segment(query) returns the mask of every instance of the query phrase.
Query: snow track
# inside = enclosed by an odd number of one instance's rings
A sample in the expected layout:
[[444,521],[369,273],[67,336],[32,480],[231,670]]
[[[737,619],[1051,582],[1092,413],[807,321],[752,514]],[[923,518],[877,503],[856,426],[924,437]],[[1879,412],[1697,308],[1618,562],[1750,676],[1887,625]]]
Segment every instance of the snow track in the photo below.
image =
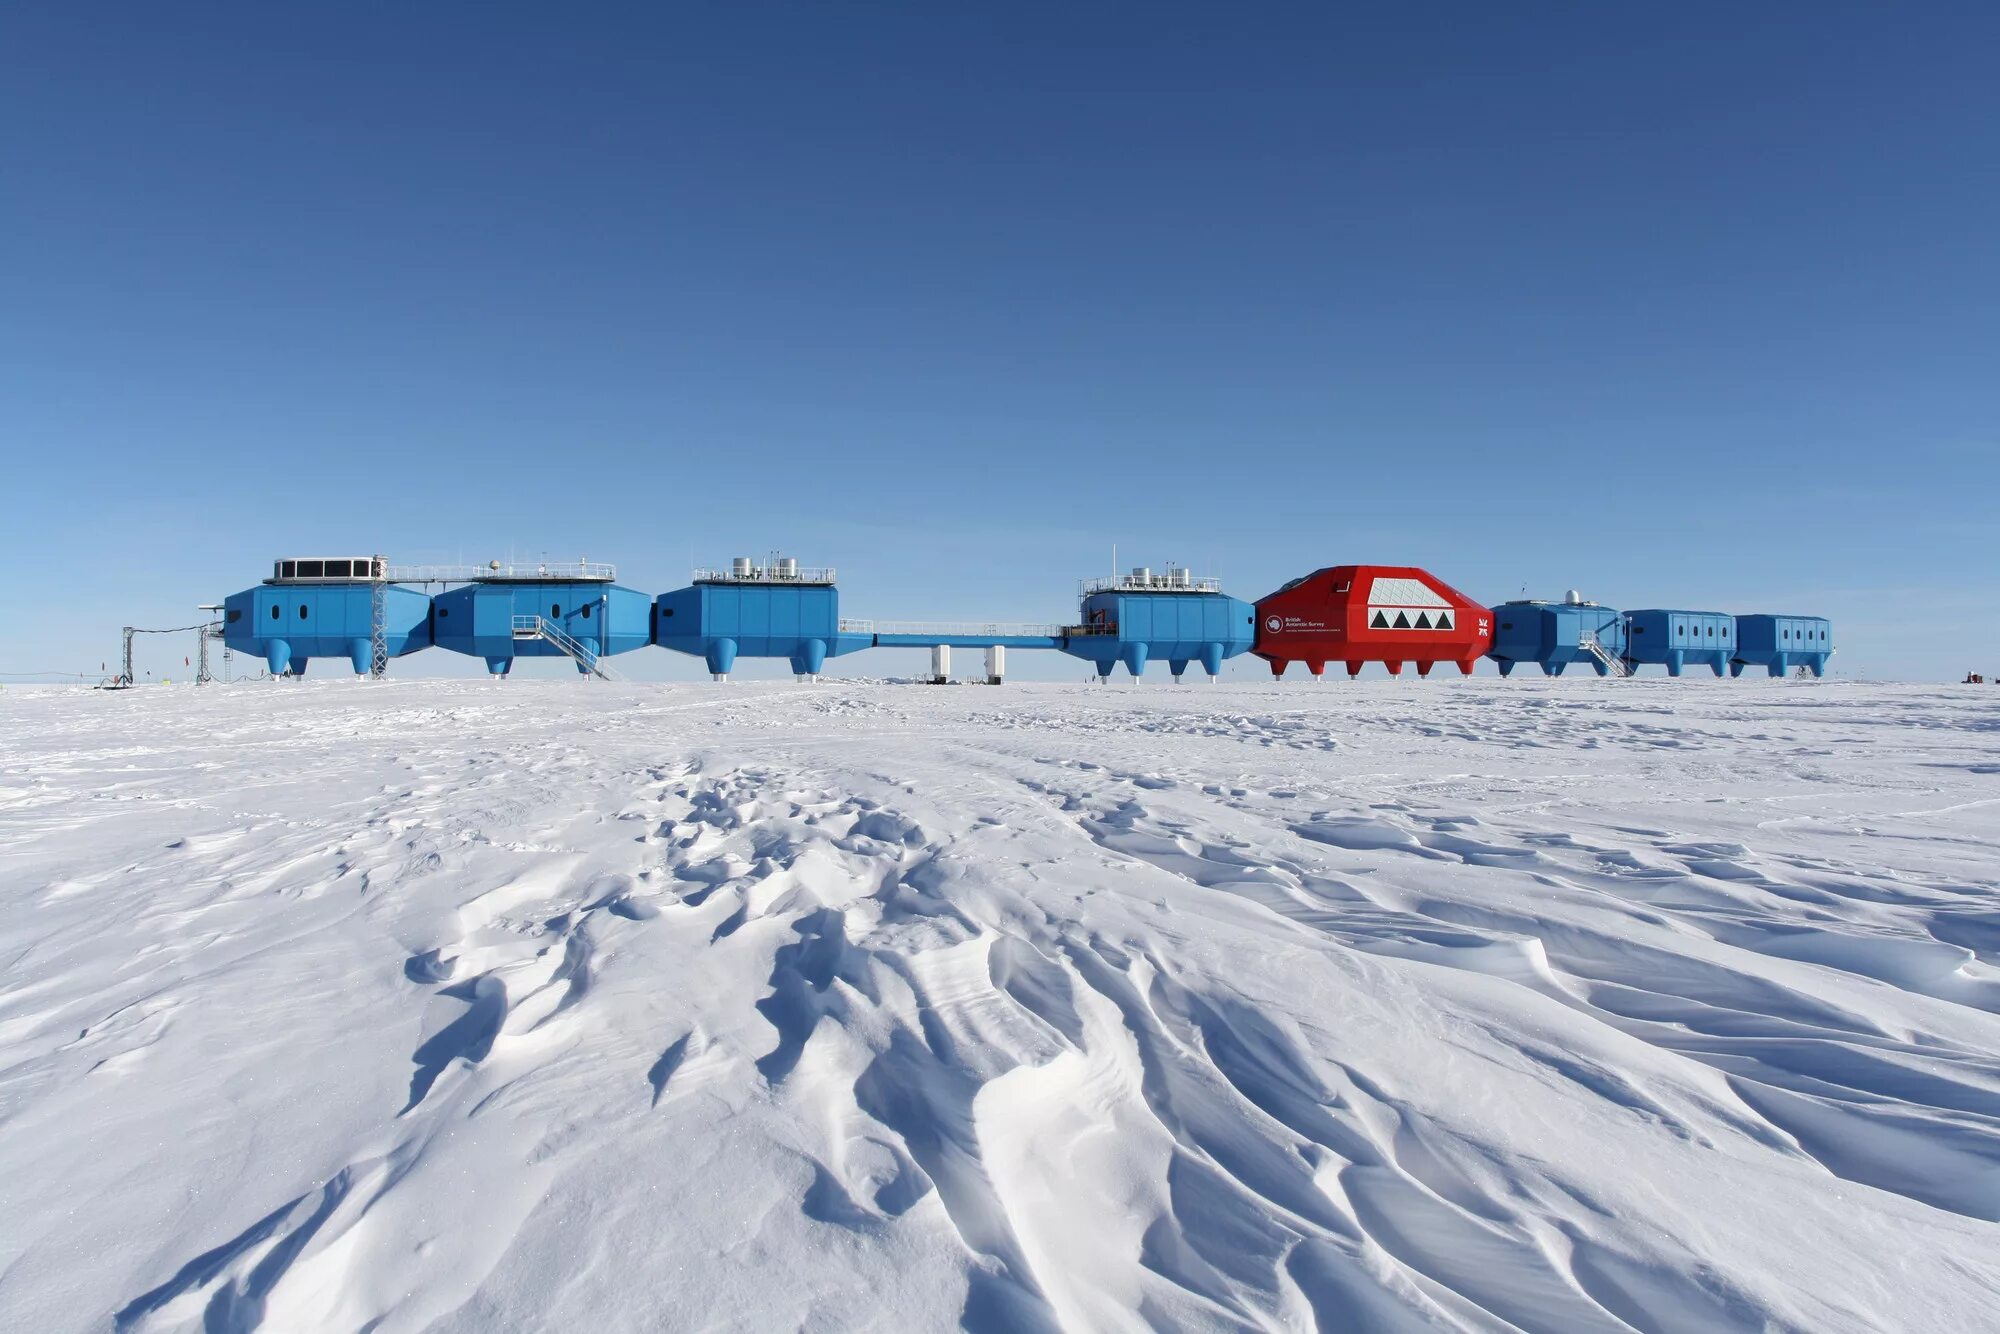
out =
[[1068,1329],[1972,1330],[1990,1327],[2000,1244],[2000,710],[1962,689],[1763,683],[1471,681],[1203,689],[595,686],[426,682],[128,692],[9,691],[1,708],[0,1326],[42,1329]]

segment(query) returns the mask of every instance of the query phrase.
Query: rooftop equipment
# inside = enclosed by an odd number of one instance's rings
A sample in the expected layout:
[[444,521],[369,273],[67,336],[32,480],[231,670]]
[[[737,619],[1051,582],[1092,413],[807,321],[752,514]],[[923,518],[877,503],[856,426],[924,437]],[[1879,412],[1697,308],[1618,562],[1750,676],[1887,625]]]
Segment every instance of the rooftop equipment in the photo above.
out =
[[836,582],[836,571],[831,567],[802,567],[795,558],[774,556],[761,568],[751,557],[734,557],[729,570],[698,568],[693,571],[692,582],[696,584],[794,584],[830,586]]

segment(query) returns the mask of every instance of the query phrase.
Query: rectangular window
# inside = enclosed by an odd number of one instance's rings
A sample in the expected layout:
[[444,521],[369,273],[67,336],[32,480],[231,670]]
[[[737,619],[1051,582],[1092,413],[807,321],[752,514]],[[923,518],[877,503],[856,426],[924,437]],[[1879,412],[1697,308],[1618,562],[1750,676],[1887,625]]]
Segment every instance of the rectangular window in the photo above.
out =
[[324,562],[316,560],[303,560],[297,563],[299,578],[323,578]]
[[296,577],[297,561],[285,561],[280,564],[279,574],[281,578],[288,579]]

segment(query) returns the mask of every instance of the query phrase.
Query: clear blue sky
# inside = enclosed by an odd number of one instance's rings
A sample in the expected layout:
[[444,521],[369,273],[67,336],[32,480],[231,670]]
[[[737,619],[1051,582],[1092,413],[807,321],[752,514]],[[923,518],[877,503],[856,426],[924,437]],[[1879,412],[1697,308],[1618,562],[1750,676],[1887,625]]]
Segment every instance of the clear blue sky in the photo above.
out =
[[[260,577],[277,554],[383,550],[399,561],[518,554],[611,559],[632,587],[676,588],[690,565],[777,548],[839,568],[850,615],[1058,619],[1108,560],[1190,563],[1250,598],[1323,563],[1412,561],[1486,600],[1579,587],[1609,603],[1831,614],[1848,675],[1945,677],[2000,668],[2000,8],[1987,4],[1071,5],[406,5],[13,5],[0,20],[0,553],[45,599],[0,630],[0,670],[95,669],[124,623],[169,624]],[[697,675],[699,663],[653,651],[623,660],[643,674]],[[883,673],[912,664],[876,654],[838,664]],[[430,653],[402,671],[478,670]]]

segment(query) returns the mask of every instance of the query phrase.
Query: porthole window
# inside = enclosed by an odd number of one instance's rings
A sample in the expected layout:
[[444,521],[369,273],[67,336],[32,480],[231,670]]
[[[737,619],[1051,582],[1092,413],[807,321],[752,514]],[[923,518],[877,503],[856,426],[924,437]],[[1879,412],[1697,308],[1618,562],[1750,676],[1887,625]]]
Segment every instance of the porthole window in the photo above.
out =
[[1789,631],[1788,629],[1781,632],[1783,638],[1789,641]]
[[270,609],[270,614],[272,619],[279,619],[281,615],[281,610],[277,605],[273,604]]
[[308,615],[308,608],[306,604],[300,604],[298,608],[298,615],[301,620],[307,619]]
[[669,618],[675,613],[671,607],[658,609],[661,617]]
[[581,608],[582,617],[587,620],[591,618],[591,606],[587,604]]
[[438,607],[436,610],[436,614],[440,617],[448,617],[449,613],[449,609],[444,607]]
[[552,603],[549,614],[551,619],[560,619],[561,615],[559,605]]
[[235,623],[240,620],[242,614],[240,609],[232,609],[227,612],[226,618],[229,623]]

